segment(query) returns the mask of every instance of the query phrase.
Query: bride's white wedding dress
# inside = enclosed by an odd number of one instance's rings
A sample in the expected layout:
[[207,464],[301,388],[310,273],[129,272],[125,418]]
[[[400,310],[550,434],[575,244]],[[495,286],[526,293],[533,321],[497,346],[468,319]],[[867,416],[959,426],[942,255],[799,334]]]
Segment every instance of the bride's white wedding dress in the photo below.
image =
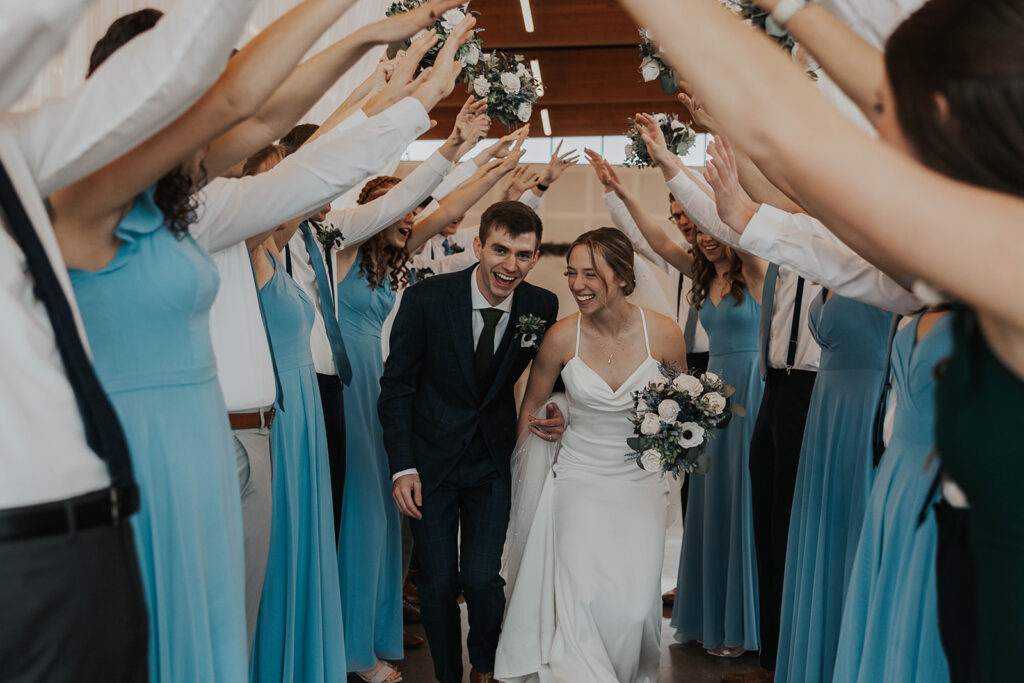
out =
[[553,471],[547,473],[514,580],[496,658],[495,678],[509,683],[522,682],[653,683],[658,680],[662,610],[660,588],[669,486],[659,475],[646,472],[625,456],[630,451],[625,441],[634,433],[629,418],[633,393],[660,376],[657,361],[651,356],[645,316],[642,321],[648,356],[624,383],[614,391],[579,355],[579,320],[575,355],[561,371],[568,398],[568,424]]

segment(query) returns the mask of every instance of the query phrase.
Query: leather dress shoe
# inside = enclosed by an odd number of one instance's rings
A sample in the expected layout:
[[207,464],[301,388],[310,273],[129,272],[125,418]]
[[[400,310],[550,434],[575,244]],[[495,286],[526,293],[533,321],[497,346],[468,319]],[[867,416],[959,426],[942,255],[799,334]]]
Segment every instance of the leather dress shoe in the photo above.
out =
[[415,649],[420,647],[425,643],[424,638],[408,632],[409,631],[403,631],[403,644],[405,649]]
[[774,672],[767,670],[760,666],[757,670],[750,672],[724,674],[721,679],[722,683],[772,683],[774,680]]
[[662,594],[662,598],[663,606],[668,607],[673,607],[676,593],[676,589],[674,588]]
[[407,624],[417,624],[422,623],[422,619],[420,610],[407,600],[403,600],[403,621]]
[[491,683],[495,680],[492,672],[481,673],[476,671],[475,669],[471,669],[470,676],[470,683]]

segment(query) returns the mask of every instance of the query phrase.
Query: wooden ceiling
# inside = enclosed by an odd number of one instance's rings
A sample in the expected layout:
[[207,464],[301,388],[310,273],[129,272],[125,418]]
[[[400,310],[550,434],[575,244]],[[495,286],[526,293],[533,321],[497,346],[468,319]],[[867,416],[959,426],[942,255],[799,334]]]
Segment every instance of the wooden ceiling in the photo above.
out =
[[[535,108],[531,123],[533,136],[543,135],[540,114],[542,107],[549,110],[553,136],[618,135],[626,130],[628,118],[637,112],[674,111],[686,114],[681,105],[664,94],[656,82],[644,83],[639,72],[638,34],[636,25],[615,0],[530,0],[536,31],[526,33],[519,0],[474,0],[470,8],[478,12],[478,27],[485,29],[480,35],[486,50],[494,49],[539,60],[545,93]],[[440,104],[431,115],[439,123],[427,136],[442,137],[450,131],[454,118],[466,97],[466,84],[459,84],[451,97]],[[496,137],[505,131],[497,122],[490,133]]]

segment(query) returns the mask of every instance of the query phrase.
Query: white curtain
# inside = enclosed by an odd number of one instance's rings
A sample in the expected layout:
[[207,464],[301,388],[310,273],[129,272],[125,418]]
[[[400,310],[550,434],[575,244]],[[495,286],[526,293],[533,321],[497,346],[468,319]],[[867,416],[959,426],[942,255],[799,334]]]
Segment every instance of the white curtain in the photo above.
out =
[[[105,32],[112,21],[125,14],[148,7],[168,11],[174,6],[176,0],[95,0],[92,6],[71,36],[64,52],[56,56],[39,75],[28,92],[17,105],[15,109],[34,109],[47,100],[63,98],[84,81],[92,46]],[[306,122],[321,123],[347,95],[357,85],[371,73],[384,47],[373,49],[331,89],[302,121]],[[342,18],[326,32],[310,53],[315,54],[359,27],[382,18],[391,0],[358,0]],[[259,0],[241,41],[242,45],[285,12],[296,5],[299,0]]]

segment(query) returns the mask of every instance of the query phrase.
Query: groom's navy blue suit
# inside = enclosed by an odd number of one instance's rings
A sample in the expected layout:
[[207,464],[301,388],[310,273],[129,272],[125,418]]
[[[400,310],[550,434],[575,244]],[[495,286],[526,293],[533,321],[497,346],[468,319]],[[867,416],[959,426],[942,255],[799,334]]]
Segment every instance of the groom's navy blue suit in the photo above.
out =
[[[470,630],[467,640],[470,661],[477,671],[491,672],[505,606],[504,583],[499,573],[510,508],[510,457],[515,445],[517,416],[513,388],[537,350],[521,346],[517,325],[521,316],[536,315],[549,327],[556,320],[558,304],[555,294],[524,282],[515,289],[508,325],[487,372],[479,378],[474,368],[473,308],[471,290],[476,266],[461,272],[433,277],[406,290],[391,332],[390,352],[381,381],[379,411],[392,474],[415,467],[423,484],[422,520],[411,520],[420,566],[418,587],[424,626],[440,682],[462,682],[461,618],[457,600],[461,591],[467,602]],[[461,522],[461,562],[458,554]]]

